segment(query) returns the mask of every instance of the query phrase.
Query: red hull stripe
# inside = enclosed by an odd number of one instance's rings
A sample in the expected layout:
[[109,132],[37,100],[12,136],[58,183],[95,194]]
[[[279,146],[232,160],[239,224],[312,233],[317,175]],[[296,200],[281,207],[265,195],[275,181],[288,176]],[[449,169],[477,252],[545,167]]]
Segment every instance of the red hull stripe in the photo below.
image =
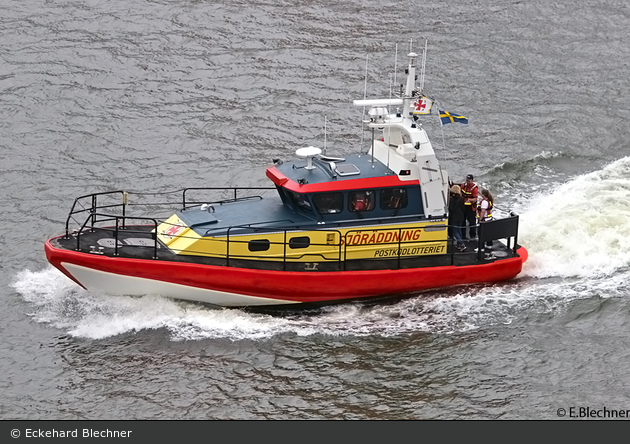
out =
[[72,278],[69,272],[63,269],[62,262],[70,263],[112,274],[136,277],[200,288],[263,298],[269,298],[301,302],[315,302],[336,301],[410,293],[428,289],[464,284],[503,281],[513,278],[521,271],[523,262],[527,259],[527,251],[522,247],[517,251],[521,256],[473,266],[445,266],[415,269],[354,271],[334,272],[292,272],[257,270],[186,263],[110,257],[73,251],[56,249],[47,241],[45,249],[48,260],[65,274]]
[[343,180],[301,185],[289,179],[274,167],[269,167],[265,174],[277,185],[298,193],[306,193],[336,191],[358,189],[365,189],[402,186],[419,184],[418,180],[401,181],[397,175],[356,179]]

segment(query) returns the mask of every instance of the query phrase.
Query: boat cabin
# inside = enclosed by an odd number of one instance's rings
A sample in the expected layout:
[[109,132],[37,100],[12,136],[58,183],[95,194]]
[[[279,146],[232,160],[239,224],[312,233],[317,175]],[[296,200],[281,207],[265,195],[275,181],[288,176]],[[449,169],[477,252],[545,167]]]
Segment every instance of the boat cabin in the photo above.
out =
[[[313,159],[314,170],[308,170],[298,163],[278,163],[266,172],[275,185],[283,204],[298,214],[319,223],[326,223],[359,219],[376,219],[409,216],[424,216],[420,187],[417,182],[401,180],[394,171],[374,171],[386,169],[381,165],[376,165],[371,162],[368,155],[357,156],[346,159],[337,159],[330,161],[324,159]],[[338,171],[353,171],[352,176],[339,174]],[[402,176],[410,176],[410,171],[402,171]]]

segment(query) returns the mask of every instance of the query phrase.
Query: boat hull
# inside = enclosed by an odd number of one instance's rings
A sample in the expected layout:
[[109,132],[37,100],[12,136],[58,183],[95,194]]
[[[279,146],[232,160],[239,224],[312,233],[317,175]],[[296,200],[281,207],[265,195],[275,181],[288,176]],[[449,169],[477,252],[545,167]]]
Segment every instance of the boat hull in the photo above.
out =
[[45,245],[46,255],[50,263],[87,290],[108,294],[131,295],[144,295],[153,294],[176,299],[194,301],[223,307],[288,306],[298,304],[328,304],[408,294],[424,290],[466,284],[498,282],[514,278],[522,269],[522,265],[527,258],[527,251],[521,246],[517,251],[517,256],[474,265],[458,266],[445,266],[399,269],[343,271],[281,271],[252,269],[180,262],[107,256],[55,248],[49,240]]

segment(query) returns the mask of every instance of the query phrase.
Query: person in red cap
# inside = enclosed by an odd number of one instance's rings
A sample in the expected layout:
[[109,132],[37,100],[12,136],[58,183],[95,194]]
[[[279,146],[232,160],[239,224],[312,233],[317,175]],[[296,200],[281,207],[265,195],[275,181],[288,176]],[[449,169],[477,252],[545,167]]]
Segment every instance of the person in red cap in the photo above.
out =
[[[469,238],[474,240],[477,236],[477,214],[478,186],[473,182],[474,178],[472,174],[468,174],[466,177],[466,181],[461,186],[461,193],[464,199],[464,208],[465,224],[468,222]],[[466,237],[466,227],[464,226],[463,231],[463,236]]]

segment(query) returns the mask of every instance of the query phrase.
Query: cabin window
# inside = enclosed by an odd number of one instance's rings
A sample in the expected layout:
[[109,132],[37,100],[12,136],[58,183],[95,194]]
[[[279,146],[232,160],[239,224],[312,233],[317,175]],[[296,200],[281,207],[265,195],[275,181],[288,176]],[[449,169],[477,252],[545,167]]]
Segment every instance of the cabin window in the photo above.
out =
[[255,239],[250,241],[249,240],[248,247],[249,251],[255,252],[256,251],[265,251],[269,250],[270,245],[270,241],[267,239]]
[[294,237],[289,240],[289,247],[292,249],[308,248],[310,245],[310,238],[307,236],[302,236],[300,237]]
[[349,193],[349,209],[353,212],[357,212],[370,211],[374,209],[374,191],[370,190],[363,190],[359,191],[354,191]]
[[381,209],[386,210],[403,208],[407,206],[407,196],[406,189],[402,188],[390,188],[381,190],[380,195],[380,205]]
[[340,213],[343,208],[343,194],[339,192],[333,193],[320,193],[313,196],[313,201],[317,209],[320,214],[331,214]]
[[288,190],[286,190],[289,197],[296,208],[301,209],[308,211],[312,211],[311,205],[306,195]]

